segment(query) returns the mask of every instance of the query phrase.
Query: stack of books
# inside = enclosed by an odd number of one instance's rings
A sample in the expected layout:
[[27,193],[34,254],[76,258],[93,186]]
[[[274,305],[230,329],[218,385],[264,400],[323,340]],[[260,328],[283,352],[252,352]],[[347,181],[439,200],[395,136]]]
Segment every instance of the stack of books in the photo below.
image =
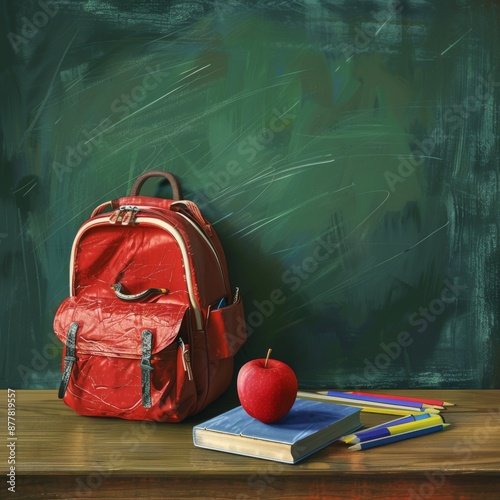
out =
[[[348,444],[350,451],[363,450],[444,430],[449,426],[439,412],[452,404],[442,401],[416,399],[363,393],[330,391],[320,392],[298,391],[296,400],[290,412],[281,420],[273,424],[265,424],[248,415],[241,405],[194,427],[193,432],[193,442],[195,446],[208,449],[293,464],[338,440]],[[398,416],[399,418],[365,430],[360,430],[363,426],[360,416],[362,412],[378,413]]]

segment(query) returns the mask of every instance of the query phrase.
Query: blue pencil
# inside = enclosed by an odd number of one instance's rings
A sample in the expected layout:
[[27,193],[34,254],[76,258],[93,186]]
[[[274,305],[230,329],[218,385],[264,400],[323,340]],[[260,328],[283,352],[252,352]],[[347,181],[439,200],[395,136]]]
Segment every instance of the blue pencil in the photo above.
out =
[[326,392],[330,396],[341,398],[345,398],[351,400],[370,402],[383,404],[389,406],[394,405],[403,406],[409,408],[414,408],[419,410],[423,410],[424,408],[423,404],[419,402],[406,401],[389,398],[380,397],[380,396],[357,395],[355,394],[330,390]]
[[403,433],[380,438],[355,444],[349,447],[348,450],[355,451],[364,450],[396,442],[421,436],[437,432],[446,429],[450,424],[444,423]]
[[367,430],[364,434],[357,436],[349,441],[349,444],[357,444],[355,443],[370,441],[388,436],[410,432],[419,429],[426,428],[444,423],[444,418],[440,415],[435,415],[431,418],[426,420],[421,420],[399,425]]
[[380,424],[358,432],[341,437],[339,440],[347,443],[351,442],[354,438],[363,436],[371,431],[382,428],[409,423],[419,420],[428,418],[434,415],[430,413],[421,413],[398,418],[385,423]]

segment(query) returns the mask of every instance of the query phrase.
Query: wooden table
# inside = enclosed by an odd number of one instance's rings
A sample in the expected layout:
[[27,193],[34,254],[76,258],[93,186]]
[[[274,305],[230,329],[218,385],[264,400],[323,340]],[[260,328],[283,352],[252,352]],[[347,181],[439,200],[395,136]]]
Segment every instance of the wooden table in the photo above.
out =
[[[451,427],[443,432],[362,452],[349,452],[345,444],[338,441],[294,466],[196,448],[192,443],[192,426],[236,405],[235,391],[231,389],[225,396],[198,415],[180,424],[160,424],[78,416],[57,399],[56,390],[15,390],[15,421],[14,440],[8,434],[8,391],[0,391],[0,426],[4,444],[0,466],[3,480],[0,486],[0,498],[35,499],[112,498],[123,500],[144,498],[165,499],[295,499],[433,499],[500,498],[500,390],[429,391],[404,391],[415,396],[441,398],[457,404],[443,412]],[[9,466],[8,461],[13,458],[15,462],[15,495],[8,496]],[[368,426],[395,418],[363,413],[362,420]],[[388,394],[399,391],[384,391]]]

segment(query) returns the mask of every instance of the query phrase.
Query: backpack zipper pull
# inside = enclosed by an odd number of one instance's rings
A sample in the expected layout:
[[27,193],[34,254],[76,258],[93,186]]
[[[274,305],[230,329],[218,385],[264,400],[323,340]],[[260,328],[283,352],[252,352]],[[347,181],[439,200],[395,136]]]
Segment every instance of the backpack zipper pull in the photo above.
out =
[[123,214],[123,211],[121,206],[119,209],[113,211],[108,219],[110,223],[115,224],[120,221]]
[[178,341],[180,346],[182,350],[182,360],[184,368],[184,369],[187,373],[188,377],[188,380],[193,380],[193,375],[191,367],[190,358],[190,353],[188,348],[182,339],[182,338],[179,337]]
[[135,215],[139,212],[139,208],[136,206],[130,206],[126,205],[119,208],[124,212],[122,219],[122,225],[128,225],[131,223],[133,224],[135,220]]

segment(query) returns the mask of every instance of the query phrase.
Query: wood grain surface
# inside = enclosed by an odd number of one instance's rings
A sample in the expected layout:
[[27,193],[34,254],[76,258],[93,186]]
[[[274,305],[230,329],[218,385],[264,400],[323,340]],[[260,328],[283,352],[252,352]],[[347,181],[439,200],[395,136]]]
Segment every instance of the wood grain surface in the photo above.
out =
[[[446,431],[361,452],[349,452],[345,444],[337,442],[318,452],[295,466],[195,448],[192,442],[192,426],[234,406],[238,403],[231,391],[200,414],[179,424],[164,424],[79,416],[57,399],[56,390],[17,390],[15,405],[15,436],[16,498],[118,498],[265,499],[319,498],[422,499],[500,498],[500,390],[431,390],[405,391],[406,395],[440,398],[457,404],[442,412],[451,427]],[[0,427],[4,444],[12,441],[7,432],[7,391],[0,391]],[[362,414],[362,422],[368,426],[392,419],[382,415]],[[9,469],[8,460],[9,449],[5,446],[4,459],[0,459],[0,471],[5,478]],[[0,498],[7,498],[8,486],[5,481],[0,490]],[[384,391],[388,394],[399,391]]]

